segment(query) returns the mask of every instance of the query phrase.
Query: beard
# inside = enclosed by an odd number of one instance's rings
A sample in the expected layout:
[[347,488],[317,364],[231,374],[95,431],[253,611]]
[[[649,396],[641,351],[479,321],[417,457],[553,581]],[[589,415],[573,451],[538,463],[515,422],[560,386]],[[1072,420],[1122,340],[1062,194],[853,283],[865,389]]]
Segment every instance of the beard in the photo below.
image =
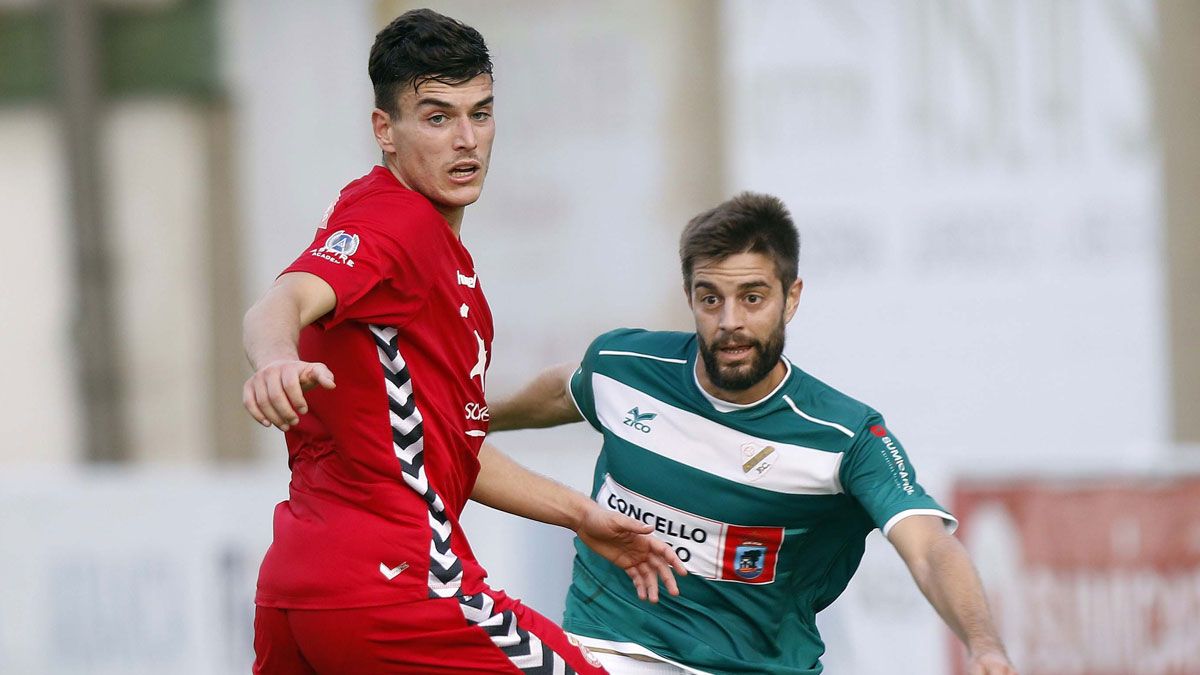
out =
[[[699,351],[709,380],[717,387],[726,391],[743,391],[761,382],[779,362],[783,351],[785,339],[785,324],[781,315],[781,320],[765,341],[754,340],[737,334],[719,335],[711,344],[698,335]],[[751,347],[749,363],[739,366],[722,368],[717,359],[717,350],[733,345],[746,346]]]

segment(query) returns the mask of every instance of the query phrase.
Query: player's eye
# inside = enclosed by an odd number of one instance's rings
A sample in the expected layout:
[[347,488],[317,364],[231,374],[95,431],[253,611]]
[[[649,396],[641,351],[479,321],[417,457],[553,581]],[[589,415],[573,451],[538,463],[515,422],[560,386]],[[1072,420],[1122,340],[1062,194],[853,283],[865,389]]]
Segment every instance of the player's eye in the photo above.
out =
[[763,299],[761,295],[757,294],[748,294],[746,297],[746,301],[751,304],[756,304],[761,303]]
[[440,113],[436,113],[438,114],[431,115],[428,119],[429,122],[435,125],[441,125],[449,118],[445,115]]
[[701,302],[706,305],[713,306],[719,303],[719,298],[714,295],[706,295],[701,298]]
[[475,121],[482,122],[488,120],[492,116],[490,112],[484,111],[478,111],[473,113],[472,117]]

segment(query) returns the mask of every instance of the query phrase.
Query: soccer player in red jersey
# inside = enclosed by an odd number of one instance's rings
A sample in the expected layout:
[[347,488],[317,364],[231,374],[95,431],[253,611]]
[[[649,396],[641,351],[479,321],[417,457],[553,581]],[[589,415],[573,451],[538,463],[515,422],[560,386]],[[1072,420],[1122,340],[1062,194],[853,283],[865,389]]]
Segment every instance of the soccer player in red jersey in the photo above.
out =
[[458,237],[465,207],[478,199],[488,167],[494,133],[491,63],[485,42],[476,30],[426,9],[404,13],[378,34],[368,62],[376,103],[371,122],[385,162],[344,188],[308,247],[245,316],[245,348],[255,373],[244,386],[244,403],[255,420],[284,430],[292,475],[289,499],[275,507],[273,540],[261,567],[256,599],[255,674],[602,673],[602,669],[550,621],[488,585],[458,523],[467,498],[523,516],[574,529],[584,542],[627,571],[642,598],[656,601],[660,578],[669,592],[677,593],[672,571],[685,572],[670,548],[649,536],[650,527],[600,507],[585,496],[523,469],[483,441],[489,424],[484,385],[493,335],[492,317],[470,254]]

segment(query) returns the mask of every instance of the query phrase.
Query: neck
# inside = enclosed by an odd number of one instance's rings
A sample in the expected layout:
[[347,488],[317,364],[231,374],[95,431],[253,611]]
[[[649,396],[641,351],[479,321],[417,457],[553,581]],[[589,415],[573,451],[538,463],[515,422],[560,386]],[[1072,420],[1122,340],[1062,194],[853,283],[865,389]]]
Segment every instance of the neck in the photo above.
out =
[[724,389],[713,383],[704,364],[703,359],[698,356],[695,365],[697,379],[702,387],[709,395],[726,402],[738,405],[744,405],[756,402],[765,397],[779,385],[787,374],[787,367],[781,359],[764,378],[747,389],[734,391]]
[[[466,207],[448,207],[433,203],[436,210],[441,214],[456,237],[460,237],[461,225]],[[410,191],[415,191],[402,176],[398,169],[394,160],[395,154],[384,153],[384,165],[400,184]]]

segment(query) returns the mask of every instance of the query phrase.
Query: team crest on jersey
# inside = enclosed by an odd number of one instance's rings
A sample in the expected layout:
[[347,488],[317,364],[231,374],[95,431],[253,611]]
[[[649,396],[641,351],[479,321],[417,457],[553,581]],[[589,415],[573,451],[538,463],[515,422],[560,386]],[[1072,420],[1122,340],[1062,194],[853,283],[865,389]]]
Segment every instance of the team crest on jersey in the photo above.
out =
[[767,584],[774,582],[780,550],[783,542],[783,529],[778,527],[754,527],[729,525],[726,530],[720,579],[751,584]]
[[741,467],[748,480],[752,482],[756,481],[760,478],[775,464],[779,457],[779,453],[774,446],[767,446],[761,447],[753,443],[746,443],[741,446],[742,463]]
[[348,233],[343,230],[338,230],[329,236],[321,247],[312,250],[311,254],[334,263],[344,264],[351,268],[355,264],[351,257],[358,249],[360,240],[358,235]]
[[735,566],[734,571],[737,576],[749,580],[761,576],[764,570],[767,550],[767,546],[761,542],[755,541],[747,541],[735,548]]

